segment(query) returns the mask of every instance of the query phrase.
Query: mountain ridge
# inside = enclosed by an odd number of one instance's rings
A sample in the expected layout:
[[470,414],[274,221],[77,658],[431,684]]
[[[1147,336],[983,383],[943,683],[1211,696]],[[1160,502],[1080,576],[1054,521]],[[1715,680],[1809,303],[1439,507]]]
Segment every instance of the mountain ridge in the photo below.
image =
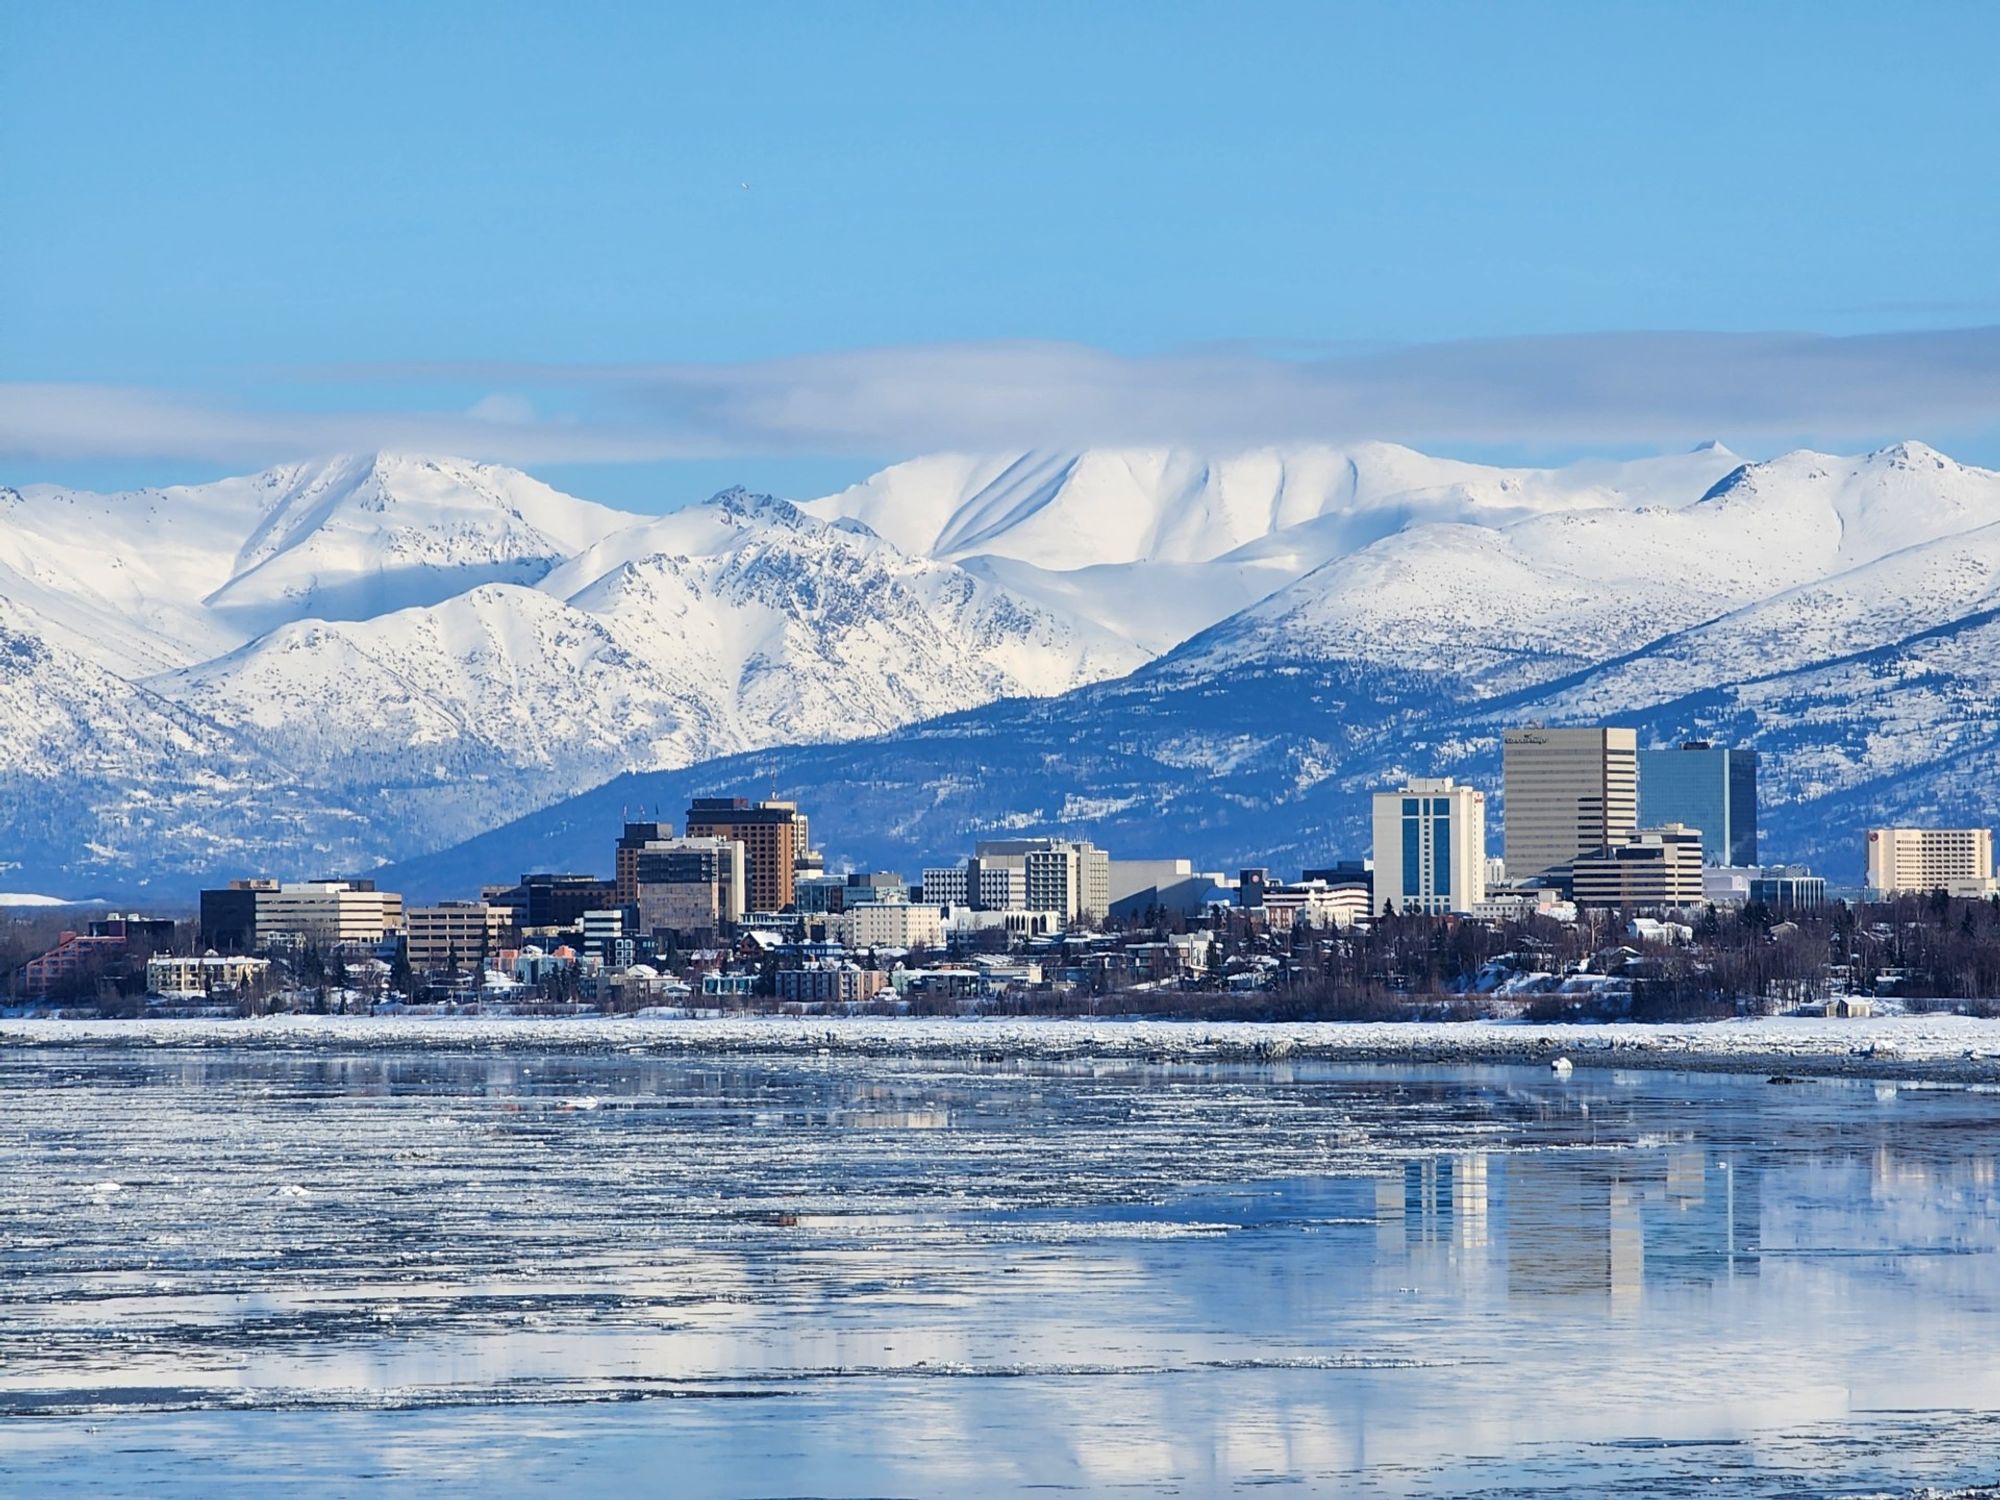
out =
[[[1127,837],[1170,819],[1275,854],[1348,826],[1336,801],[1395,773],[1484,769],[1496,712],[1638,719],[1662,735],[1714,725],[1772,750],[1774,808],[1860,798],[1870,765],[1944,778],[1948,768],[1846,732],[1860,713],[1977,748],[1976,706],[1992,689],[1978,615],[2000,596],[2000,477],[1912,441],[1853,457],[1801,451],[1753,462],[1721,448],[1552,469],[1494,469],[1381,444],[1204,454],[1182,449],[927,457],[803,504],[733,489],[658,517],[598,507],[503,467],[403,454],[346,455],[205,485],[97,496],[40,485],[0,491],[0,626],[11,631],[13,728],[0,727],[0,784],[16,807],[0,831],[18,885],[71,889],[184,888],[253,860],[284,874],[450,851],[468,835],[581,805],[623,776],[797,775],[822,800],[844,794],[819,772],[904,785],[887,767],[950,741],[989,757],[987,786],[939,761],[931,812],[912,820],[875,796],[859,846],[942,854],[929,840],[1021,818],[1088,823]],[[140,765],[147,748],[183,778],[202,827],[175,815],[173,783]],[[1892,694],[1900,670],[1933,716],[1928,732]],[[1043,780],[988,743],[997,734],[1047,761]],[[1258,802],[1306,820],[1288,837],[1244,808]],[[1791,732],[1787,701],[1826,737],[1818,752]],[[1798,847],[1826,844],[1805,812]],[[78,727],[38,741],[37,719]]]

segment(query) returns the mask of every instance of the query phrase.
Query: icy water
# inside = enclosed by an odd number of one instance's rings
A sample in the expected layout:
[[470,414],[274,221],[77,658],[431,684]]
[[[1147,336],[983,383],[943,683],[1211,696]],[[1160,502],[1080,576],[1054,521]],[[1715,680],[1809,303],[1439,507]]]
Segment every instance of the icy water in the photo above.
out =
[[1845,1496],[2000,1481],[1999,1094],[1673,1074],[1312,1066],[647,1056],[486,1050],[442,1055],[137,1047],[0,1050],[0,1495],[351,1493],[919,1496],[1009,1493]]

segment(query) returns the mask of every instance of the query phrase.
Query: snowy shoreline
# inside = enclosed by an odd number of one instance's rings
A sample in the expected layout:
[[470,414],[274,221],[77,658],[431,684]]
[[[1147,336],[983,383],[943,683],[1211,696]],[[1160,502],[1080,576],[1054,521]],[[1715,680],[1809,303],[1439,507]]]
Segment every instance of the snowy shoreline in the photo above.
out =
[[2000,1021],[1939,1015],[1844,1020],[1775,1018],[1663,1025],[1470,1022],[1264,1023],[1198,1021],[747,1017],[720,1019],[568,1018],[279,1016],[245,1020],[0,1020],[0,1048],[162,1047],[351,1051],[641,1051],[668,1054],[825,1053],[984,1060],[1100,1058],[1164,1061],[1270,1061],[1288,1059],[1395,1064],[1543,1064],[1565,1055],[1578,1068],[1637,1068],[2000,1083]]

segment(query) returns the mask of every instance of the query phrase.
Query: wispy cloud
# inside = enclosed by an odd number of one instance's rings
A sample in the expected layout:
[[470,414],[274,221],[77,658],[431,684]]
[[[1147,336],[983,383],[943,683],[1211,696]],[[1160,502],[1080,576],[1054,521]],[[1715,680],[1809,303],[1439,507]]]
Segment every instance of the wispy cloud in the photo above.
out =
[[994,343],[886,348],[734,364],[398,366],[336,372],[344,380],[415,391],[445,384],[483,393],[449,411],[408,410],[386,398],[381,410],[247,409],[176,393],[83,385],[0,385],[0,456],[55,459],[164,457],[253,462],[337,449],[396,447],[446,451],[516,463],[620,462],[755,455],[879,455],[941,449],[1180,443],[1239,446],[1277,441],[1387,439],[1420,445],[1549,448],[1683,443],[1710,436],[1745,445],[1805,438],[1834,444],[1908,435],[1947,439],[2000,428],[2000,326],[1846,336],[1776,333],[1629,333],[1478,340],[1383,349],[1227,345],[1138,358],[1062,343]]

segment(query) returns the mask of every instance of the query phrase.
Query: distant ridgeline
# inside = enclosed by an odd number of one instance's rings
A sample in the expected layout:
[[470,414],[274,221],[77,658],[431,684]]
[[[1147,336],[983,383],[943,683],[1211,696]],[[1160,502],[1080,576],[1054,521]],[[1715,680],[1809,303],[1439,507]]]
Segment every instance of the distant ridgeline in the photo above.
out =
[[1499,733],[1518,723],[1630,725],[1646,746],[1701,738],[1762,753],[1763,855],[1859,878],[1858,830],[1872,824],[1985,824],[2000,760],[1990,706],[2000,694],[2000,478],[1908,443],[1855,459],[1800,453],[1750,465],[1715,447],[1633,463],[1502,471],[1375,445],[1205,455],[1172,450],[925,458],[805,507],[734,492],[655,520],[605,510],[492,466],[385,455],[294,466],[216,485],[115,496],[0,489],[0,863],[9,888],[66,895],[178,896],[229,873],[383,872],[419,897],[537,868],[593,868],[622,807],[754,788],[810,804],[828,856],[865,868],[916,868],[985,834],[1070,833],[1123,853],[1299,868],[1366,851],[1369,791],[1414,775],[1499,787]]

